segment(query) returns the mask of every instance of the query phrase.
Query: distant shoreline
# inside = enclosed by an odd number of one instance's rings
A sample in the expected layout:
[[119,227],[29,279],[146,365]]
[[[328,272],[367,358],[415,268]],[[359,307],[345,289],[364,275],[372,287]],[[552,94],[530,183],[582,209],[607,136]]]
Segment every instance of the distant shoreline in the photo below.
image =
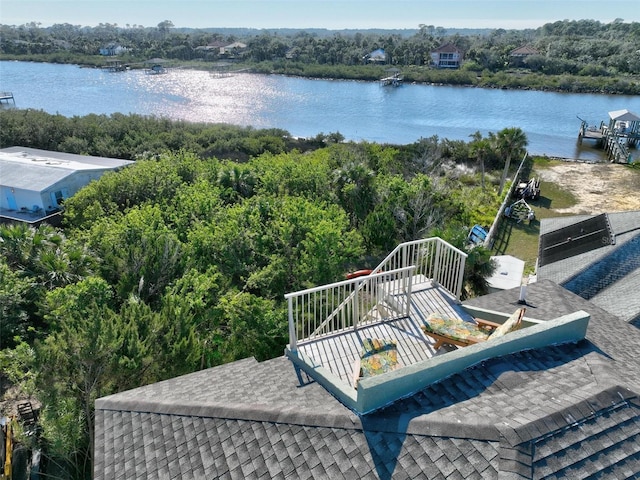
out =
[[[544,75],[521,71],[503,72],[499,75],[468,71],[458,69],[449,71],[422,67],[406,67],[400,69],[406,84],[415,84],[437,86],[452,86],[506,90],[513,90],[612,95],[640,95],[640,78],[630,77],[590,77],[574,75]],[[347,80],[371,82],[377,82],[386,75],[386,70],[392,65],[354,65],[346,67],[342,65],[328,65],[302,64],[294,62],[283,62],[241,63],[229,63],[247,73],[276,74],[293,77],[324,80]],[[144,69],[144,59],[134,59],[94,56],[70,56],[61,60],[58,56],[52,57],[45,55],[12,55],[0,54],[0,61],[22,61],[29,62],[77,65],[82,68],[101,68],[106,66],[108,61],[119,60],[132,69]],[[166,68],[178,68],[214,72],[216,63],[194,62],[166,60]]]

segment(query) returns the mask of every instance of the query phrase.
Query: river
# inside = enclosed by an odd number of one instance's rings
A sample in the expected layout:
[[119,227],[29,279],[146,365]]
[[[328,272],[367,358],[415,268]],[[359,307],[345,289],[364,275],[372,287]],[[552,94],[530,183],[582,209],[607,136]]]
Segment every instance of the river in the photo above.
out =
[[404,144],[435,135],[441,138],[468,141],[470,135],[479,130],[484,135],[509,127],[519,127],[525,132],[529,141],[528,151],[534,154],[594,161],[603,158],[602,152],[588,142],[578,146],[577,137],[581,117],[593,125],[608,120],[608,112],[625,109],[640,113],[640,97],[591,94],[569,94],[548,92],[405,84],[399,87],[384,87],[375,82],[309,79],[272,75],[241,73],[225,77],[217,77],[205,71],[172,68],[165,75],[147,75],[141,69],[115,73],[72,65],[2,61],[0,65],[0,90],[13,92],[17,108],[34,108],[71,117],[91,114],[131,113],[161,116],[177,120],[217,123],[221,122],[259,128],[281,128],[296,136],[311,137],[321,133],[340,132],[347,140]]

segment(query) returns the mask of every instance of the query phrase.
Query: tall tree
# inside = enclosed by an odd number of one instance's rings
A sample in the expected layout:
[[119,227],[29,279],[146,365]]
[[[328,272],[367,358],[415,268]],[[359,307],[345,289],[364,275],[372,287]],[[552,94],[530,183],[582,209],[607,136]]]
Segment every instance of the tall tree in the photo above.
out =
[[173,22],[169,20],[165,20],[159,23],[158,23],[157,27],[163,38],[168,35],[170,31],[174,26]]
[[[68,460],[81,466],[85,474],[92,472],[92,455],[94,443],[94,425],[93,406],[95,399],[110,391],[107,387],[116,372],[116,355],[120,348],[118,336],[122,330],[118,317],[111,308],[112,298],[111,289],[105,281],[97,278],[89,278],[77,284],[56,290],[47,295],[48,313],[47,317],[52,326],[52,333],[42,342],[36,343],[36,355],[38,367],[37,385],[42,394],[44,435],[52,445],[53,453],[62,457],[69,456]],[[70,410],[77,421],[69,422],[67,417]],[[77,429],[80,423],[85,427]]]
[[500,183],[498,195],[501,195],[505,184],[512,159],[524,154],[525,148],[528,144],[528,141],[525,133],[520,128],[514,127],[506,128],[498,132],[495,137],[496,145],[497,150],[505,157],[505,164]]
[[24,335],[28,327],[28,320],[27,303],[28,293],[31,287],[31,281],[19,272],[12,271],[6,263],[0,257],[0,350],[12,345],[14,337]]
[[475,156],[481,167],[481,186],[484,191],[485,187],[485,160],[492,150],[490,140],[482,137],[482,135],[478,130],[475,133],[469,136],[474,140],[470,144],[470,153]]
[[373,186],[375,178],[375,172],[368,167],[365,161],[359,161],[355,160],[347,163],[334,171],[334,187],[336,195],[345,211],[349,213],[352,225],[356,227],[362,223],[375,204],[375,190]]
[[99,397],[143,384],[161,380],[196,370],[201,358],[200,343],[196,335],[194,317],[195,310],[187,297],[172,296],[164,301],[158,313],[133,296],[117,312],[111,287],[102,278],[90,277],[75,284],[49,292],[46,300],[47,319],[51,326],[51,332],[44,340],[35,344],[39,396],[44,405],[43,414],[44,436],[52,446],[52,453],[78,466],[77,478],[89,478],[92,471],[92,454],[94,450],[94,402]]
[[124,216],[115,215],[98,221],[89,232],[91,246],[102,259],[102,270],[104,277],[113,285],[117,285],[117,291],[122,301],[133,294],[146,301],[157,305],[165,288],[182,274],[182,256],[183,246],[172,229],[166,224],[159,206],[144,205],[130,209]]

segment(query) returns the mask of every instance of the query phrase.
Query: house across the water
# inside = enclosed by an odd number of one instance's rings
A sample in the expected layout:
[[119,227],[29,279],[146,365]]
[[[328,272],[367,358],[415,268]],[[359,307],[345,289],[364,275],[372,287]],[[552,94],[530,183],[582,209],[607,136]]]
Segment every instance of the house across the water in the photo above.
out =
[[432,65],[438,68],[460,68],[462,61],[462,51],[451,43],[445,43],[431,52]]
[[520,67],[525,66],[527,59],[531,57],[540,55],[539,51],[533,47],[529,45],[524,45],[514,49],[509,53],[509,63],[513,66]]
[[375,50],[364,56],[364,60],[367,62],[372,63],[385,63],[387,58],[387,56],[383,48],[379,48]]

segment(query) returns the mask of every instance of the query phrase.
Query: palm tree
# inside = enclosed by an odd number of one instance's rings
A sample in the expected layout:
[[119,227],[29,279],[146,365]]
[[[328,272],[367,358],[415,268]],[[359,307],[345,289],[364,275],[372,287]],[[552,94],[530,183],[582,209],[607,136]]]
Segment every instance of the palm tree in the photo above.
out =
[[375,205],[375,172],[366,165],[366,161],[362,161],[354,160],[347,163],[333,172],[333,187],[341,205],[350,216],[353,227],[359,226],[364,219],[373,209]]
[[465,262],[464,275],[464,286],[462,294],[463,299],[479,296],[487,294],[489,289],[488,278],[495,272],[496,266],[495,262],[491,257],[491,250],[483,245],[468,246],[466,233],[462,229],[453,225],[448,225],[444,227],[433,229],[430,236],[436,236],[441,238],[457,248],[467,253],[467,258]]
[[237,200],[240,198],[248,198],[252,196],[256,182],[256,180],[251,171],[248,167],[241,166],[230,164],[226,164],[220,171],[218,178],[218,184],[227,190],[232,200]]
[[500,183],[498,195],[501,195],[505,184],[511,161],[514,156],[518,156],[524,153],[524,149],[529,144],[525,133],[519,128],[513,127],[503,129],[494,137],[496,142],[496,148],[505,158],[505,165]]
[[43,224],[36,228],[21,223],[13,225],[0,225],[0,254],[4,259],[9,268],[17,272],[21,272],[38,285],[50,289],[76,282],[92,273],[92,256],[84,247],[70,242],[60,231],[49,225]]
[[477,130],[475,133],[469,136],[474,140],[470,144],[470,153],[475,156],[477,160],[481,166],[481,184],[483,191],[485,188],[485,160],[486,158],[492,150],[492,146],[489,139],[482,138],[482,134]]

